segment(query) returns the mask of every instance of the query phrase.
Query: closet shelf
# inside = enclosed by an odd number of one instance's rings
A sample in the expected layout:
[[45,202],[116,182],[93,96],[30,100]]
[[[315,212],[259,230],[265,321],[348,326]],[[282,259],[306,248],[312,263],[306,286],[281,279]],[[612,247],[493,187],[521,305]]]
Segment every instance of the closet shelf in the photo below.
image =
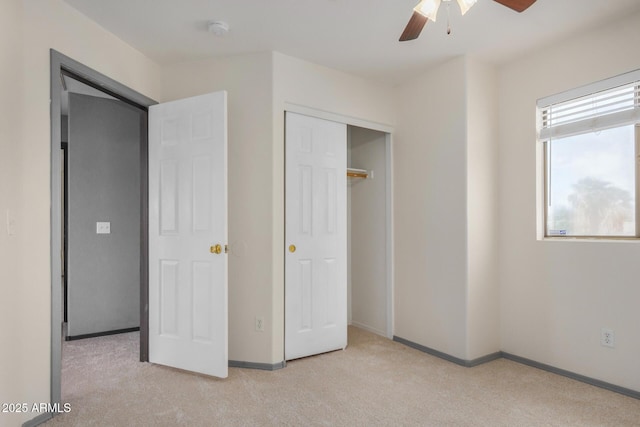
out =
[[369,175],[368,171],[367,170],[351,168],[347,168],[347,177],[356,178],[364,178],[366,179]]

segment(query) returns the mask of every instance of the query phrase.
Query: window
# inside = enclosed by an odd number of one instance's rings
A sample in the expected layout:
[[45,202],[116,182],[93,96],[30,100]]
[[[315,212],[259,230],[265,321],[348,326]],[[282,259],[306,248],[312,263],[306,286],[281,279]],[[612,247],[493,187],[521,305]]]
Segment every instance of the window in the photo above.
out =
[[640,215],[637,203],[640,186],[639,156],[640,126],[640,70],[559,94],[538,101],[538,139],[543,143],[544,153],[545,237],[588,237],[631,238],[640,237]]

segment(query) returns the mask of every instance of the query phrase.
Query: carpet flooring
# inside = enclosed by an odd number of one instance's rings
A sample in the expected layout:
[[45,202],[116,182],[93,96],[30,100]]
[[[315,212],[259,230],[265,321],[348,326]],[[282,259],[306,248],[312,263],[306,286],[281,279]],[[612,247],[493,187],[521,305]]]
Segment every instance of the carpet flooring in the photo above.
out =
[[464,368],[362,330],[350,326],[348,349],[288,362],[286,369],[271,372],[248,369],[230,368],[228,379],[217,379],[138,361],[138,332],[67,342],[63,346],[62,398],[71,405],[71,412],[59,415],[43,425],[49,426],[397,426],[640,426],[640,400],[628,397],[507,360],[501,359],[472,368]]

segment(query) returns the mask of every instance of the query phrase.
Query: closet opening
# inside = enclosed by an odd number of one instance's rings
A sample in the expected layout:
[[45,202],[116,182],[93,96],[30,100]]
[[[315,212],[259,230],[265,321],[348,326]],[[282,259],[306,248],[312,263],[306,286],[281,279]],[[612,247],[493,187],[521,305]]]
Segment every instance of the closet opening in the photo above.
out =
[[392,337],[391,318],[391,309],[392,295],[389,289],[391,264],[390,237],[390,177],[389,162],[390,150],[389,143],[390,135],[384,132],[351,125],[347,127],[347,253],[347,292],[348,324],[387,337]]

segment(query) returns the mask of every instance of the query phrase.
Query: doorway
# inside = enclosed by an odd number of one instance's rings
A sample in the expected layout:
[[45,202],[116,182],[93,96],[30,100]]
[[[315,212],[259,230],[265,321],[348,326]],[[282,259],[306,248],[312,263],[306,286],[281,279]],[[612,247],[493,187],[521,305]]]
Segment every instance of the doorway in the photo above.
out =
[[[328,330],[337,327],[346,330],[347,323],[389,338],[393,337],[392,169],[392,129],[387,126],[294,105],[287,105],[285,127],[285,171],[285,218],[285,359],[289,360],[345,347],[338,338],[324,345],[324,351],[315,351],[305,344],[305,340],[317,344],[321,338],[314,336],[318,330],[324,340]],[[346,229],[346,237],[336,244],[346,246],[342,259],[326,255],[302,254],[293,240],[300,241],[306,250],[316,242],[324,253],[328,246],[327,237],[335,233],[325,226],[323,217],[331,218],[337,206],[339,219],[327,222]],[[331,176],[336,167],[330,164],[313,166],[325,157],[338,158],[344,155],[347,161],[341,165],[340,180]],[[346,186],[345,206],[341,204],[341,188]],[[318,153],[318,159],[307,159],[314,150]],[[347,320],[339,325],[334,319]],[[336,291],[341,295],[339,300],[335,298]],[[311,236],[313,227],[317,237]],[[330,316],[338,308],[340,313]],[[340,154],[334,145],[340,145]],[[337,129],[330,133],[333,124]]]
[[63,75],[68,75],[88,86],[143,112],[140,129],[139,162],[139,251],[140,259],[139,266],[140,302],[139,306],[140,328],[140,361],[148,360],[148,323],[146,302],[148,298],[148,262],[147,258],[148,238],[147,220],[148,214],[147,198],[148,186],[147,143],[147,108],[157,102],[52,49],[50,53],[51,141],[51,270],[51,403],[61,403],[61,361],[63,333],[64,302],[63,271],[67,259],[63,259],[63,234],[69,229],[63,227],[63,194],[64,190],[62,140],[62,111]]
[[141,206],[140,163],[141,129],[147,111],[123,102],[74,78],[69,72],[63,72],[61,76],[63,82],[62,109],[63,187],[63,292],[65,341],[140,330],[140,246]]

